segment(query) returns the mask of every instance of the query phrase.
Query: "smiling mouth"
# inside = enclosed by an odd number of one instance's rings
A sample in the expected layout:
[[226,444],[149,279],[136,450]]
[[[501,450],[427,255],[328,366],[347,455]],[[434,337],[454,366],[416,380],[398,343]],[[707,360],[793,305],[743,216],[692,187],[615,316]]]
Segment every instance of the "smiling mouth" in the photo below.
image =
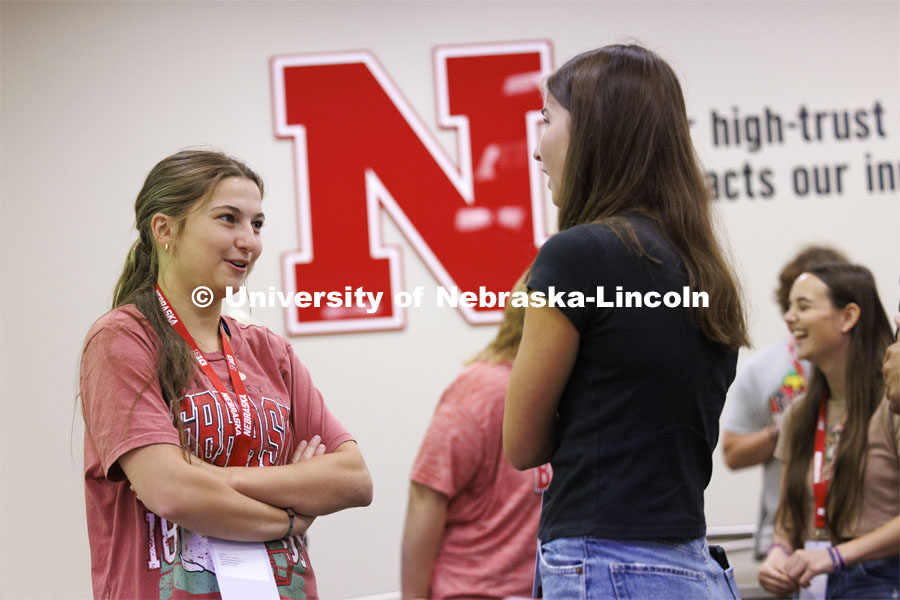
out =
[[249,263],[246,261],[238,261],[226,260],[226,262],[235,267],[239,269],[246,269]]

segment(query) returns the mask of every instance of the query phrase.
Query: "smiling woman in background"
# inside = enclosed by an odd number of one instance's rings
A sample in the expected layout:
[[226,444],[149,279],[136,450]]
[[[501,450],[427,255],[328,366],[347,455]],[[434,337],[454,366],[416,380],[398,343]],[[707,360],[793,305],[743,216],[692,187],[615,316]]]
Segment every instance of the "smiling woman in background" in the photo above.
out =
[[[260,542],[261,570],[246,579],[275,577],[270,589],[284,599],[317,597],[316,583],[302,536],[314,517],[372,502],[371,480],[357,444],[327,408],[289,343],[264,327],[245,325],[220,314],[226,286],[241,287],[261,252],[263,181],[243,163],[217,152],[184,151],[160,161],[149,174],[135,204],[138,234],[113,295],[113,310],[96,321],[87,335],[81,362],[80,392],[85,423],[85,490],[94,598],[218,598],[222,580],[217,578],[210,536],[240,542]],[[191,292],[204,285],[213,296],[199,298]]]
[[872,274],[862,266],[832,263],[811,268],[794,281],[785,320],[796,341],[797,356],[815,365],[806,395],[795,403],[785,416],[784,433],[774,452],[783,464],[782,498],[776,519],[774,542],[757,576],[761,585],[773,594],[786,595],[809,585],[814,576],[824,574],[818,593],[828,598],[897,598],[900,588],[900,416],[891,413],[885,394],[880,361],[892,339],[889,321],[880,303]]

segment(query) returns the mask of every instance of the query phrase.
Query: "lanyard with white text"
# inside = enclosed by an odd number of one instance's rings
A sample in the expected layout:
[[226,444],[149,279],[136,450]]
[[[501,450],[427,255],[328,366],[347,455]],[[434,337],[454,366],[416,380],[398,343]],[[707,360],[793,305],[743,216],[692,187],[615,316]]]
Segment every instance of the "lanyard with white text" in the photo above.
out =
[[200,368],[214,386],[225,403],[229,413],[234,436],[234,444],[227,456],[226,466],[246,466],[253,441],[253,412],[250,407],[248,394],[238,371],[231,347],[223,329],[220,325],[224,353],[227,360],[231,381],[240,402],[240,411],[210,365],[183,323],[157,284],[156,293],[165,317],[191,348]]
[[813,489],[815,505],[815,529],[820,530],[825,530],[825,504],[829,482],[824,476],[824,467],[826,428],[827,394],[823,393],[816,429],[813,462]]

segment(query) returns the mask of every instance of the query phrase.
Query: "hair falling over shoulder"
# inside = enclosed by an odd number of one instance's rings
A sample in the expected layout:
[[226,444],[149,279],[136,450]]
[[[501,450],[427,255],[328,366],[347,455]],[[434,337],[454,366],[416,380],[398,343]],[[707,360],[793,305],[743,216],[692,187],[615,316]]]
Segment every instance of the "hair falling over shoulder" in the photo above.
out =
[[254,182],[263,194],[263,183],[260,177],[245,164],[220,152],[197,150],[185,150],[163,159],[150,171],[135,202],[135,223],[139,236],[127,255],[122,273],[114,288],[112,308],[134,304],[146,318],[149,326],[156,336],[158,349],[156,373],[149,375],[158,379],[164,397],[171,410],[183,444],[186,443],[182,421],[177,410],[177,405],[195,370],[196,362],[188,346],[166,319],[161,309],[155,293],[158,271],[160,246],[153,238],[151,223],[154,215],[161,213],[181,223],[192,208],[209,197],[218,183],[228,177],[246,178]]
[[[812,274],[825,283],[832,305],[840,310],[852,302],[860,307],[860,317],[850,333],[850,341],[845,368],[846,419],[833,464],[833,474],[826,497],[826,527],[832,542],[836,544],[843,533],[852,527],[860,509],[869,423],[884,393],[881,360],[887,347],[893,340],[889,321],[878,296],[874,279],[869,269],[858,265],[834,262],[811,267],[803,271]],[[829,392],[826,379],[818,368],[814,368],[807,392],[792,411],[789,429],[785,432],[789,453],[780,505],[776,521],[789,536],[794,547],[802,547],[809,518],[809,469],[812,458],[818,412],[823,398]]]
[[[467,362],[467,364],[479,361],[498,362],[512,362],[515,358],[522,336],[524,326],[525,310],[524,306],[516,306],[509,302],[505,306],[501,323],[495,336],[489,344],[476,355]],[[529,268],[513,286],[512,292],[527,292],[526,280],[530,272]]]
[[710,307],[691,311],[692,317],[707,340],[733,350],[749,344],[738,284],[726,261],[714,231],[710,197],[695,156],[681,87],[671,67],[655,53],[636,45],[613,45],[586,52],[569,60],[547,79],[547,92],[570,113],[570,137],[559,201],[558,223],[560,231],[584,223],[604,222],[639,253],[645,254],[626,220],[618,218],[630,212],[643,214],[655,222],[683,260],[690,288],[709,293]]

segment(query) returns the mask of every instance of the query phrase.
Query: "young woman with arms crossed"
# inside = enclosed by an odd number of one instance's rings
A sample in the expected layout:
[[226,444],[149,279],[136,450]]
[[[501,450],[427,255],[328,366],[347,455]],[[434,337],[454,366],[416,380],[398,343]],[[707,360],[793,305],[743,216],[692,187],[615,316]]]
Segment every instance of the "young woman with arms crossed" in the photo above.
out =
[[505,452],[515,467],[525,469],[550,461],[554,472],[540,521],[540,574],[545,598],[731,597],[737,593],[722,552],[714,560],[706,544],[703,493],[710,477],[720,415],[728,387],[734,377],[738,348],[747,342],[739,292],[714,236],[709,196],[694,155],[682,92],[673,70],[656,54],[637,46],[609,46],[574,57],[547,80],[544,114],[548,123],[534,155],[547,174],[559,212],[559,232],[543,245],[533,265],[528,287],[536,291],[579,292],[592,299],[602,285],[608,301],[620,285],[624,292],[681,292],[684,286],[709,294],[709,308],[620,308],[599,306],[527,308],[522,342],[511,375],[503,427]]
[[[356,443],[327,408],[289,343],[263,327],[244,325],[220,313],[226,286],[240,287],[261,253],[263,181],[243,163],[216,152],[184,151],[160,161],[148,176],[134,206],[139,237],[130,252],[113,297],[113,310],[99,319],[88,333],[82,358],[80,391],[85,422],[85,490],[95,598],[219,598],[219,591],[207,536],[235,541],[265,542],[281,598],[316,598],[315,580],[302,536],[314,517],[371,502],[371,479]],[[199,285],[209,288],[213,301],[203,308],[206,297],[191,294]]]
[[814,576],[827,573],[825,598],[896,598],[900,590],[900,417],[892,413],[884,392],[881,360],[892,339],[890,324],[878,297],[874,281],[868,269],[854,265],[831,264],[814,267],[799,276],[793,285],[785,320],[795,339],[798,357],[815,365],[806,395],[795,403],[786,416],[776,455],[783,462],[782,491],[773,544],[757,576],[761,585],[773,594],[786,595],[797,591],[799,586],[807,587]]

